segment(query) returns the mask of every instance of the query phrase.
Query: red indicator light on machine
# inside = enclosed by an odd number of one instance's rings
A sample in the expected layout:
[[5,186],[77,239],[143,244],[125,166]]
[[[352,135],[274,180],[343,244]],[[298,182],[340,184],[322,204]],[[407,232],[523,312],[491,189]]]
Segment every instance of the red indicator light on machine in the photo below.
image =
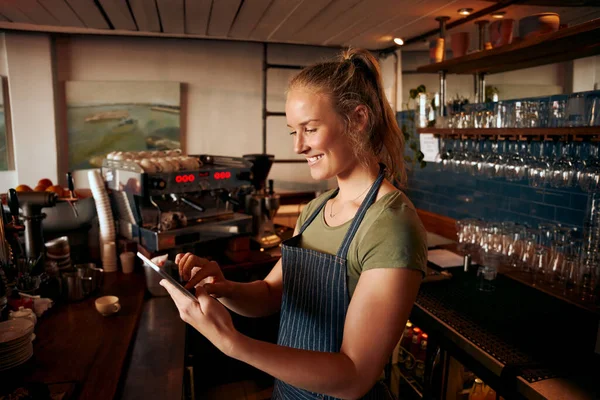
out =
[[219,180],[223,179],[227,179],[231,178],[231,172],[227,172],[218,172],[214,173],[214,179]]
[[182,183],[193,182],[195,181],[195,177],[193,174],[189,174],[187,175],[177,175],[175,179],[176,183]]

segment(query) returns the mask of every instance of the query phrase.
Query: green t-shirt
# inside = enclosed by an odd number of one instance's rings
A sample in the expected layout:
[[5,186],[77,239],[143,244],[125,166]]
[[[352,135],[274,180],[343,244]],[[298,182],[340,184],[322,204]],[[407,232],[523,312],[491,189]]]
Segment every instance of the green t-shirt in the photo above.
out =
[[[370,206],[349,247],[347,261],[348,286],[350,297],[352,297],[362,271],[378,268],[406,268],[419,270],[425,273],[427,260],[427,243],[426,232],[419,218],[414,206],[406,196],[400,191],[394,191],[383,196]],[[303,233],[300,242],[300,247],[334,255],[341,245],[342,241],[350,226],[352,220],[335,227],[328,226],[325,221],[324,208]],[[333,193],[332,189],[311,201],[302,211],[298,219],[296,228],[299,230],[308,217]]]

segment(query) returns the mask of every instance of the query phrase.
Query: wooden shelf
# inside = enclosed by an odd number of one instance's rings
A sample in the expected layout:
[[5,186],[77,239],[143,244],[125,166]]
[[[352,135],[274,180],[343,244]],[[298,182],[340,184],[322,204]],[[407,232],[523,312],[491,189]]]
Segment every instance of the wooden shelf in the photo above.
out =
[[581,58],[600,54],[600,18],[591,21],[551,33],[526,39],[490,50],[481,51],[441,62],[423,66],[417,68],[417,72],[424,73],[435,73],[443,71],[453,74],[466,74],[483,73],[490,74],[510,71]]
[[474,136],[478,137],[483,136],[501,136],[521,138],[535,137],[537,138],[542,137],[546,138],[559,137],[570,137],[576,140],[584,137],[595,138],[600,137],[600,127],[573,127],[571,128],[479,128],[457,129],[429,128],[418,128],[417,131],[420,134],[432,134],[442,136]]

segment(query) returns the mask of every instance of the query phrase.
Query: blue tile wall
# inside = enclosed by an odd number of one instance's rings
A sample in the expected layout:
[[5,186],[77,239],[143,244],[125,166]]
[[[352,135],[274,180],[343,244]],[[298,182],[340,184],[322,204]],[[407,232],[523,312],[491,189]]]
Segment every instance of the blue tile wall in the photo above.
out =
[[[442,170],[439,164],[430,162],[422,169],[418,164],[412,167],[408,174],[408,185],[407,194],[417,208],[457,219],[468,218],[480,218],[492,221],[513,221],[534,226],[544,222],[558,223],[582,229],[588,206],[588,194],[577,188],[556,189],[547,187],[539,188],[529,186],[526,180],[519,182],[511,182],[501,178],[474,177],[469,174],[457,173]],[[409,112],[399,112],[397,118],[400,126],[411,133],[411,140],[419,140]],[[407,145],[406,154],[412,155]]]

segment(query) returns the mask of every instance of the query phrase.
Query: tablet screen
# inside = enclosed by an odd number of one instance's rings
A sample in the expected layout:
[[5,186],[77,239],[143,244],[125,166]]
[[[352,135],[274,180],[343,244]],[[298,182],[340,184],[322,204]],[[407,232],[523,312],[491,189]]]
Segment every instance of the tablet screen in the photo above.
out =
[[178,289],[188,297],[193,300],[197,302],[197,298],[175,279],[170,275],[163,270],[157,265],[149,259],[139,252],[138,251],[137,256],[144,261],[145,264],[151,268],[156,272],[163,278],[170,282]]

